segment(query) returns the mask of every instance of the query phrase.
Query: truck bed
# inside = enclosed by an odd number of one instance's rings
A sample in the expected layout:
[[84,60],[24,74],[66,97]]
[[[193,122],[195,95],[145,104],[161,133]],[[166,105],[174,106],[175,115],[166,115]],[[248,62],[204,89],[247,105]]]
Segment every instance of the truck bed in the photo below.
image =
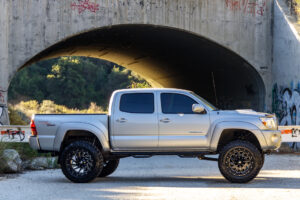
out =
[[97,131],[97,130],[103,132],[108,141],[108,115],[104,114],[37,114],[33,116],[34,122],[37,128],[38,136],[38,141],[40,145],[40,150],[46,150],[53,151],[58,150],[59,146],[55,144],[55,140],[59,138],[59,136],[65,134],[60,134],[58,133],[63,132],[71,127],[72,127],[72,130],[86,130],[87,125],[88,125]]

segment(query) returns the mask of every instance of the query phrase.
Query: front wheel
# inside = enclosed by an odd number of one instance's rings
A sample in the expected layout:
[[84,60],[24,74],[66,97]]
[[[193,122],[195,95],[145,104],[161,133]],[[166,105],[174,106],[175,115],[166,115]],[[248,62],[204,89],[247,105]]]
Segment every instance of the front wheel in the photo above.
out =
[[96,178],[101,173],[103,166],[103,157],[100,151],[95,145],[88,141],[78,140],[80,141],[75,141],[70,144],[62,151],[61,156],[61,163],[60,161],[62,171],[67,178],[73,182],[78,183],[84,183],[89,182]]
[[223,176],[229,181],[233,183],[245,183],[250,181],[256,177],[263,165],[262,154],[257,148],[258,147],[247,141],[237,140],[231,142],[223,147],[223,148],[220,152],[218,163],[219,169]]

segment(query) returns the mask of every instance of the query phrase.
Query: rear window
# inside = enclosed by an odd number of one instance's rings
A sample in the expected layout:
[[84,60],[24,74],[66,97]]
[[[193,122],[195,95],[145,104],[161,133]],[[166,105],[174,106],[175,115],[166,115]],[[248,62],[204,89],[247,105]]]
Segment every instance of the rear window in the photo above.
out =
[[154,97],[153,93],[133,93],[131,94],[124,94],[121,96],[120,105],[120,111],[130,113],[154,113]]

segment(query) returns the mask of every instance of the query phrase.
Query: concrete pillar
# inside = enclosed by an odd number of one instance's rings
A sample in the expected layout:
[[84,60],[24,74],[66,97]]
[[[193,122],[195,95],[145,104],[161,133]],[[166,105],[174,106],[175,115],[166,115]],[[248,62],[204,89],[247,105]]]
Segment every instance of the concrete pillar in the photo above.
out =
[[9,14],[9,6],[10,2],[6,1],[0,1],[0,6],[1,10],[0,15],[0,48],[0,125],[9,125],[8,111],[7,104],[7,91],[9,84],[9,67],[12,67],[10,63],[10,59],[9,55],[13,54],[9,52],[9,43],[12,43],[9,39],[10,32],[9,27],[10,18],[8,18]]
[[[9,73],[9,67],[7,66],[11,66],[9,63],[9,56],[4,54],[3,53],[0,57],[0,125],[9,125],[8,109],[7,98],[9,83],[9,78],[11,73]],[[0,48],[0,53],[1,55],[1,46]],[[2,60],[1,58],[2,55]]]
[[[6,63],[8,63],[8,56],[6,57],[3,58],[5,59],[0,60],[0,125],[9,125],[8,109],[7,98],[9,83],[9,74],[8,69],[10,69],[6,66],[10,66]],[[1,55],[0,57],[1,59]]]
[[0,125],[9,125],[8,109],[7,104],[7,92],[8,91],[0,90]]

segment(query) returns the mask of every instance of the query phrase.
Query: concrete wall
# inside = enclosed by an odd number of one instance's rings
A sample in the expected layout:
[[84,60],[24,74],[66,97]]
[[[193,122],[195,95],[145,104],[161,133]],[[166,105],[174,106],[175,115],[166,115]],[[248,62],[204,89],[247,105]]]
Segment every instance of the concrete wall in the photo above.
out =
[[290,18],[292,19],[290,15],[289,10],[285,4],[282,0],[278,0],[274,6],[274,33],[273,40],[274,44],[273,49],[273,64],[272,68],[273,84],[273,110],[279,116],[280,124],[285,125],[289,125],[300,124],[300,38]]
[[20,67],[24,66],[31,58],[52,45],[76,34],[103,27],[120,24],[151,24],[176,28],[188,31],[210,39],[234,51],[248,61],[259,73],[264,81],[266,89],[266,111],[271,109],[271,96],[272,86],[271,82],[272,34],[272,18],[273,0],[256,0],[252,1],[236,0],[122,0],[24,0],[0,0],[0,104],[6,104],[7,89],[10,81]]

